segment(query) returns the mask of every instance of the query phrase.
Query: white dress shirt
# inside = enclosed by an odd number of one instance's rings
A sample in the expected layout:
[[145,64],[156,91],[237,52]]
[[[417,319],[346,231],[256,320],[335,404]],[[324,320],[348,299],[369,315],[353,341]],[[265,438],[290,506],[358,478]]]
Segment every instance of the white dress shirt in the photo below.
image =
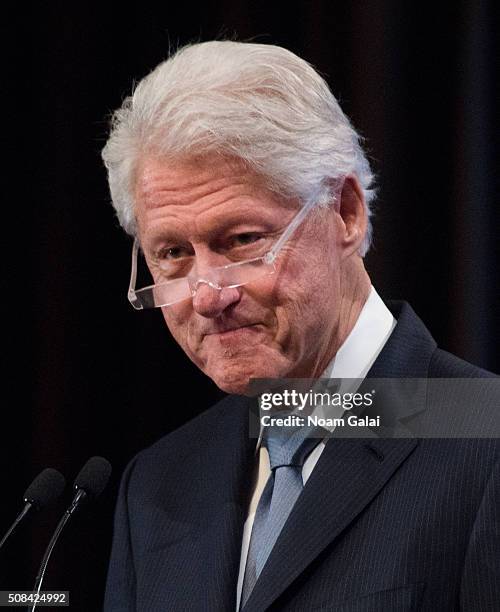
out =
[[[363,380],[394,329],[396,321],[375,290],[372,286],[368,297],[352,330],[320,378],[356,379]],[[248,512],[243,531],[239,573],[237,587],[237,595],[236,610],[239,610],[240,601],[245,569],[251,535],[256,509],[262,492],[271,473],[267,449],[260,445],[260,436],[257,443],[258,459],[256,467],[255,481]],[[302,477],[304,485],[312,472],[326,444],[324,439],[315,448],[306,459],[302,471]]]

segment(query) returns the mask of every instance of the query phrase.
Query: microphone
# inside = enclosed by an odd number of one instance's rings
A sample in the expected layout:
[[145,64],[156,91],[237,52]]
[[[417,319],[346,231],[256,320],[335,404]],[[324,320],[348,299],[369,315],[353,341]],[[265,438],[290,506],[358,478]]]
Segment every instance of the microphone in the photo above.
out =
[[25,503],[24,507],[0,542],[0,550],[20,523],[32,509],[38,510],[50,505],[62,494],[66,484],[65,479],[60,472],[52,468],[46,468],[35,478],[26,490],[23,497]]
[[78,474],[73,484],[73,488],[75,492],[72,502],[60,520],[45,551],[35,583],[34,589],[35,595],[31,611],[35,609],[47,566],[52,552],[58,539],[67,523],[76,510],[83,506],[87,502],[94,501],[104,490],[109,480],[112,469],[110,464],[105,458],[96,456],[88,460]]

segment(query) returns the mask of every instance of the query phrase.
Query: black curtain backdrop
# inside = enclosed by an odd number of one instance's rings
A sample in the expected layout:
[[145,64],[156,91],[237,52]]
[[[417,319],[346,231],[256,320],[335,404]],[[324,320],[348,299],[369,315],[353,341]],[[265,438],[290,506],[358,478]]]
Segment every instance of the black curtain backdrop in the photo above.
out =
[[[258,0],[208,0],[202,4],[163,2],[161,8],[53,2],[4,14],[3,161],[3,361],[0,530],[4,531],[19,509],[25,487],[44,466],[56,467],[72,480],[85,460],[95,453],[107,457],[115,467],[111,486],[93,509],[74,518],[55,551],[46,576],[45,588],[71,590],[72,611],[100,610],[110,544],[113,507],[120,473],[135,453],[210,406],[222,394],[195,368],[169,336],[159,312],[135,313],[127,303],[130,239],[120,231],[109,202],[105,173],[100,160],[109,115],[137,81],[167,55],[169,48],[192,41],[232,36],[285,46],[313,63],[323,74],[363,137],[378,178],[374,244],[366,265],[381,296],[409,300],[442,347],[493,371],[500,371],[498,308],[499,286],[499,205],[494,180],[499,170],[493,142],[497,132],[494,91],[498,45],[492,2],[417,3],[392,0],[367,3],[308,0],[269,3]],[[0,554],[0,589],[30,589],[51,531],[68,500],[31,518]]]

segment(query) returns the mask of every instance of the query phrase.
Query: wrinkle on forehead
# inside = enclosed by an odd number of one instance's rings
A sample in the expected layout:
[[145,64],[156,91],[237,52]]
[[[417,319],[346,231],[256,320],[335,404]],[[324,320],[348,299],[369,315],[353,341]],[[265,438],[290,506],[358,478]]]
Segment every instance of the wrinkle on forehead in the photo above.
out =
[[263,188],[263,180],[246,168],[243,162],[217,157],[212,159],[206,156],[178,161],[172,161],[156,157],[149,157],[142,160],[138,168],[135,193],[137,199],[144,203],[145,209],[168,205],[183,205],[198,201],[215,192],[246,185]]
[[[213,161],[207,157],[173,162],[160,158],[144,158],[139,170],[136,186],[136,210],[140,233],[155,234],[165,228],[166,224],[185,228],[189,225],[191,230],[202,228],[205,215],[210,226],[224,222],[230,216],[252,216],[255,208],[259,207],[259,215],[262,220],[274,216],[285,208],[296,208],[297,204],[274,195],[265,187],[263,179],[247,169],[243,162],[216,157]],[[270,201],[276,205],[270,207]],[[264,199],[267,203],[262,206]]]

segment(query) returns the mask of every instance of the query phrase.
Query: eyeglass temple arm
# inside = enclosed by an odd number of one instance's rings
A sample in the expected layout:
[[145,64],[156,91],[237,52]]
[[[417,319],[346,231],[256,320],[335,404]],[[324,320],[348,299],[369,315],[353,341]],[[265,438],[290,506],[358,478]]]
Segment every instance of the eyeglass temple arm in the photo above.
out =
[[[317,190],[313,196],[308,200],[297,214],[284,233],[280,237],[276,243],[265,256],[267,263],[273,263],[281,249],[286,242],[301,223],[312,208],[316,205],[320,190]],[[336,200],[339,194],[335,194],[335,198]]]
[[291,236],[296,229],[302,222],[310,210],[315,204],[315,200],[311,199],[304,205],[285,231],[280,237],[276,243],[267,254],[266,257],[270,263],[274,261],[284,244]]
[[143,306],[139,299],[137,298],[135,290],[137,273],[137,267],[139,244],[137,238],[134,238],[134,242],[132,251],[131,268],[131,273],[128,292],[128,298],[131,304],[138,310],[143,309]]

